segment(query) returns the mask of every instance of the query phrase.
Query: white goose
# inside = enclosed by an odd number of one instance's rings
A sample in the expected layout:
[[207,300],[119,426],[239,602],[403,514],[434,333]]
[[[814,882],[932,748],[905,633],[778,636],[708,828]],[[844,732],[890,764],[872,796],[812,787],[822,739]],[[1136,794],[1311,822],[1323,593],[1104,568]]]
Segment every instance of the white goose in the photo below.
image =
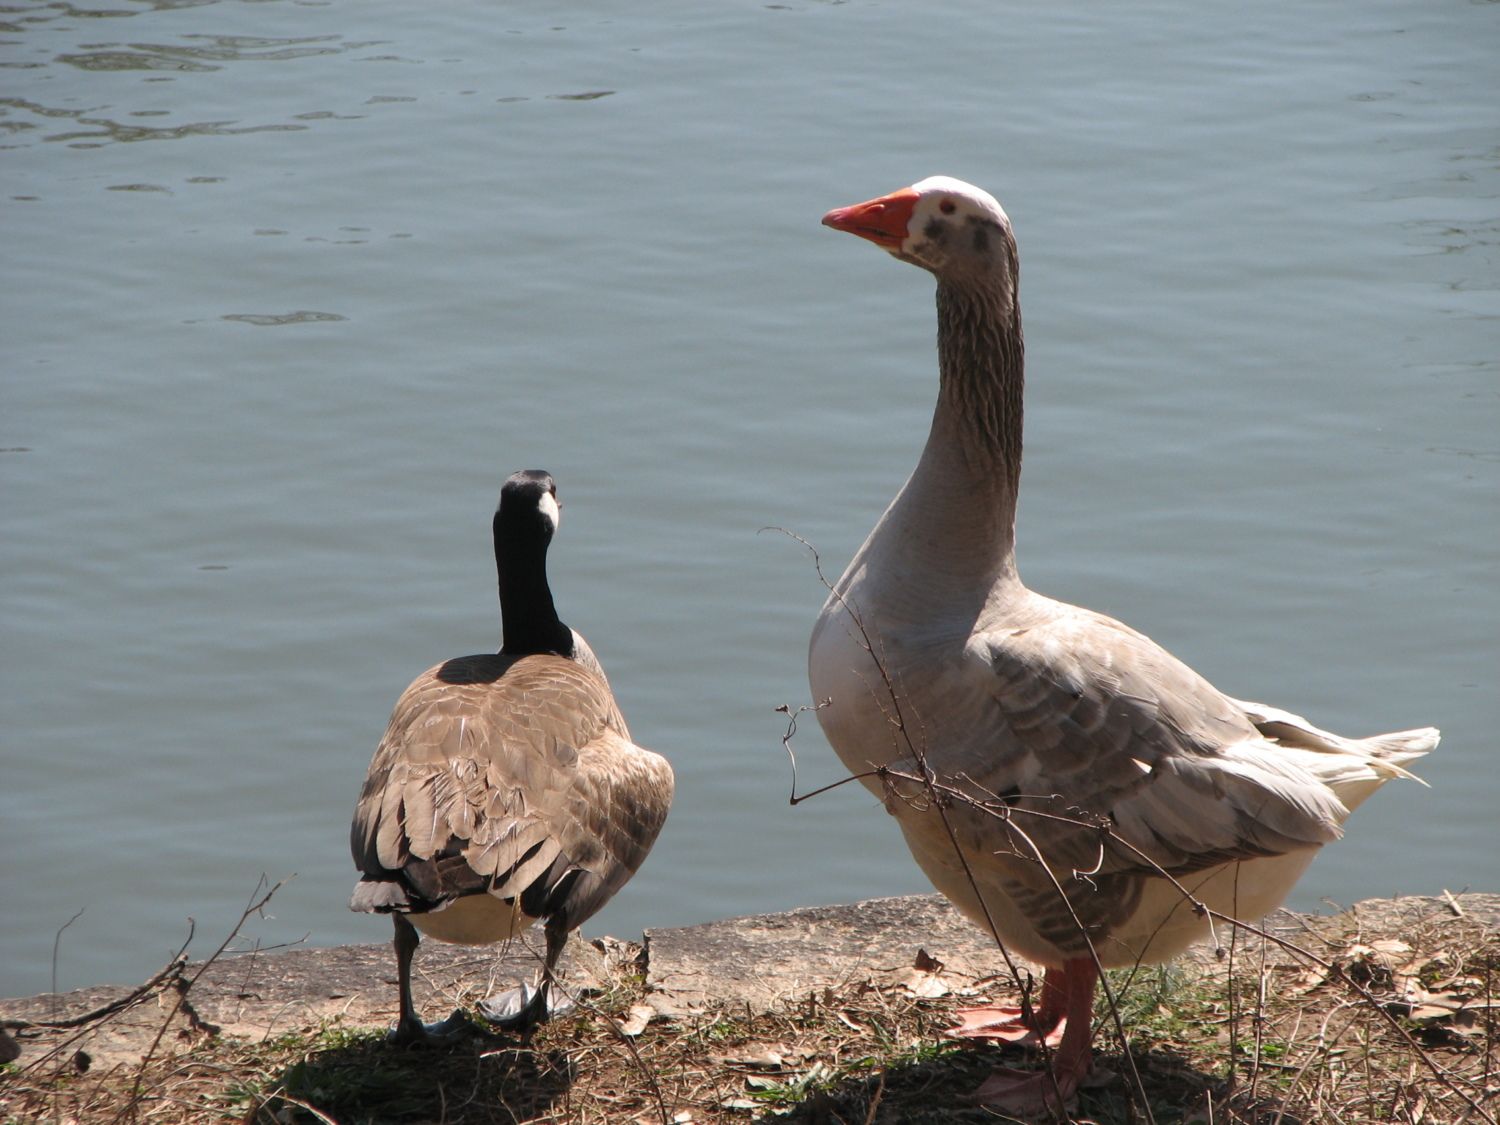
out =
[[353,910],[389,914],[395,926],[400,1015],[391,1037],[398,1043],[444,1037],[466,1026],[462,1012],[429,1027],[416,1016],[410,989],[410,965],[421,933],[454,944],[486,944],[514,938],[539,918],[545,920],[546,951],[538,989],[484,1000],[479,1009],[494,1022],[526,1030],[547,1017],[554,969],[569,932],[607,903],[641,865],[666,819],[673,792],[673,772],[664,758],[633,743],[598,660],[582,637],[558,619],[545,571],[546,552],[561,518],[553,479],[545,472],[525,469],[506,480],[493,524],[503,628],[502,650],[448,660],[416,678],[397,701],[384,736],[374,753],[351,825],[351,851],[361,875],[350,904]]
[[946,826],[918,784],[879,774],[864,779],[896,817],[919,867],[965,915],[1047,971],[1036,1009],[988,1007],[967,1012],[957,1034],[1055,1046],[1050,1073],[998,1070],[978,1091],[990,1105],[1022,1112],[1067,1100],[1090,1069],[1092,999],[1098,968],[1166,959],[1206,933],[1209,922],[1184,894],[1225,915],[1252,921],[1280,903],[1322,844],[1338,839],[1350,810],[1439,741],[1431,728],[1352,741],[1319,729],[1297,715],[1228,697],[1152,641],[1113,619],[1030,592],[1015,570],[1014,519],[1022,453],[1023,350],[1016,246],[1009,219],[992,195],[953,178],[933,177],[890,195],[827,213],[822,223],[863,237],[937,278],[939,394],[928,440],[916,468],[837,583],[813,629],[809,677],[825,735],[847,768],[859,774],[882,766],[913,778],[928,774],[961,796],[946,803]]

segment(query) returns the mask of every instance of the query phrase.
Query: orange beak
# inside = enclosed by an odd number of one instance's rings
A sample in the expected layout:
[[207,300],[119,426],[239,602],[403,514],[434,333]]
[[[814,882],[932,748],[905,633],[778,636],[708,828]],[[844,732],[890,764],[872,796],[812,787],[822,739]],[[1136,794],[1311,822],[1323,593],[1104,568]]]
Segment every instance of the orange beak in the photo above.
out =
[[822,219],[822,225],[863,237],[888,250],[898,250],[907,237],[911,218],[919,196],[912,188],[905,188],[896,192],[865,202],[829,211]]

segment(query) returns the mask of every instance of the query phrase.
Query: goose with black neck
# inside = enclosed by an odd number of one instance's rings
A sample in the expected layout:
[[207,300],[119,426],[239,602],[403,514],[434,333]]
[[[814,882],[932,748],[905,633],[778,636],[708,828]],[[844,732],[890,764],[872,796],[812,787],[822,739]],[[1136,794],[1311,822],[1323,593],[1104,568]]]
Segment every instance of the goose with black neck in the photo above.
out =
[[502,616],[502,649],[446,661],[419,676],[399,698],[370,765],[351,825],[351,850],[360,875],[350,908],[392,916],[398,973],[399,1017],[391,1038],[399,1042],[440,1040],[468,1026],[462,1011],[439,1024],[423,1025],[411,997],[411,962],[422,934],[447,942],[476,945],[512,940],[538,919],[544,923],[545,953],[537,986],[481,1001],[480,1011],[494,1023],[527,1031],[554,1012],[555,968],[569,933],[598,911],[640,867],[665,821],[673,792],[673,773],[664,757],[635,745],[597,659],[587,642],[558,618],[546,572],[546,554],[561,520],[555,485],[548,473],[527,469],[507,479],[492,523]]

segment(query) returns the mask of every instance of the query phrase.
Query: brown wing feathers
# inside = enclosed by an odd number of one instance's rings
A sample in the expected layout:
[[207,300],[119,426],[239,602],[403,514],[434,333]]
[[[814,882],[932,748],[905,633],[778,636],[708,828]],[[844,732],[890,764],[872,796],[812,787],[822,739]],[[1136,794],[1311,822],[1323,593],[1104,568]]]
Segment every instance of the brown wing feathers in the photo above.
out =
[[598,909],[637,869],[659,830],[672,787],[664,761],[629,744],[608,686],[592,671],[563,657],[482,655],[451,660],[419,677],[400,698],[372,762],[353,825],[351,847],[363,877],[351,905],[364,910],[431,910],[465,894],[488,893],[505,900],[521,898],[523,911],[532,916],[563,914],[573,926]]

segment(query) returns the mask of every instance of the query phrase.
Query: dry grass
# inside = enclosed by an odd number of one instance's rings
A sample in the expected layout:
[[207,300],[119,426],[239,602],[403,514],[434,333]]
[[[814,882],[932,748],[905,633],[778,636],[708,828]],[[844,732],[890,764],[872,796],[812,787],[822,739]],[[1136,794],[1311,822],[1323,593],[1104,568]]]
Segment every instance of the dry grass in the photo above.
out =
[[[444,1048],[397,1048],[384,1042],[384,1029],[334,1025],[253,1043],[204,1033],[173,1055],[103,1073],[80,1071],[68,1053],[0,1071],[0,1114],[10,1121],[195,1123],[392,1122],[516,1123],[739,1122],[765,1118],[808,1125],[1006,1121],[967,1102],[967,1095],[995,1064],[1018,1055],[946,1042],[940,1035],[954,1009],[974,1002],[973,990],[933,967],[904,985],[849,985],[764,1014],[724,1011],[681,1021],[653,1020],[632,1036],[621,1033],[644,994],[640,974],[622,974],[607,993],[589,997],[579,1012],[541,1029],[530,1044],[478,1033]],[[1111,975],[1139,1087],[1100,1004],[1098,1065],[1104,1082],[1082,1093],[1068,1120],[1082,1123],[1181,1122],[1299,1125],[1387,1121],[1426,1125],[1494,1121],[1500,1106],[1500,935],[1455,913],[1398,934],[1369,928],[1349,914],[1314,921],[1295,943],[1320,963],[1271,941],[1241,936],[1230,958]]]

